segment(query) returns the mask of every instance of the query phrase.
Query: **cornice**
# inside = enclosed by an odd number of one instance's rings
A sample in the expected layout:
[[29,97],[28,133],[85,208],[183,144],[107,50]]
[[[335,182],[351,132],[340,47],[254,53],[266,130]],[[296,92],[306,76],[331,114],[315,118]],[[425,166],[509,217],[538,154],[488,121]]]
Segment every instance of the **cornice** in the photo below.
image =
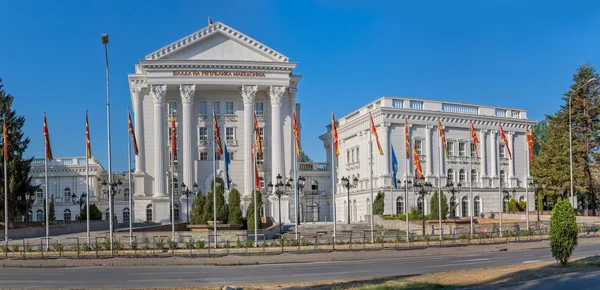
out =
[[284,62],[290,61],[287,57],[267,46],[244,34],[220,22],[217,22],[176,41],[168,45],[149,54],[144,58],[147,60],[153,60],[161,58],[183,49],[211,36],[212,34],[220,33],[230,38],[243,44],[248,47],[257,51],[264,55],[266,55],[275,61]]
[[264,62],[260,63],[234,62],[221,61],[217,62],[211,61],[210,62],[204,61],[201,63],[193,63],[199,61],[167,61],[155,62],[141,61],[141,67],[145,70],[149,71],[188,70],[210,70],[217,71],[221,70],[234,71],[248,71],[271,72],[291,73],[295,67],[295,63],[268,63]]

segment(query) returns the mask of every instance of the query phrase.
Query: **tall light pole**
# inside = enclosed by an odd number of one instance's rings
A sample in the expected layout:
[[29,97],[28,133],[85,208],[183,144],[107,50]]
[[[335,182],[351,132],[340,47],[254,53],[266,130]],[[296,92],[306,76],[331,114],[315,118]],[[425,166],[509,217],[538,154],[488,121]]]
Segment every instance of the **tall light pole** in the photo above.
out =
[[356,176],[352,181],[352,185],[350,182],[350,177],[346,178],[347,177],[342,177],[341,179],[343,187],[347,188],[347,223],[350,224],[351,209],[350,198],[350,188],[353,187],[357,187],[358,183],[358,179]]
[[573,168],[572,145],[572,135],[571,106],[571,102],[572,96],[575,92],[584,87],[590,83],[597,80],[596,78],[591,78],[584,84],[579,87],[571,92],[569,95],[569,144],[570,166],[570,192],[572,200],[572,206],[573,208],[577,208],[576,199],[574,194],[573,173]]
[[193,187],[193,191],[188,188],[187,187],[183,182],[181,186],[182,190],[182,196],[183,194],[186,198],[186,213],[187,217],[186,220],[189,225],[190,214],[189,211],[189,205],[188,200],[189,202],[189,197],[194,195],[196,193],[198,186],[196,182],[195,181],[192,187]]
[[[268,188],[272,195],[276,195],[278,198],[279,224],[280,228],[280,232],[282,235],[283,231],[282,221],[281,214],[281,198],[283,195],[287,195],[291,189],[291,185],[290,182],[283,183],[281,174],[278,174],[277,178],[276,176],[277,181],[275,185],[274,186],[271,182],[268,184]],[[272,189],[275,188],[275,190]]]
[[[107,45],[109,41],[108,34],[102,34],[101,39],[104,46],[105,54],[105,61],[106,83],[106,97],[107,119],[107,129],[108,157],[108,184],[112,184],[112,175],[111,152],[111,147],[110,114],[110,104],[109,81],[109,69],[108,52]],[[111,252],[113,247],[113,210],[111,206],[109,206],[109,212],[110,216],[109,225],[110,236],[109,236]],[[112,205],[113,196],[109,194],[109,204]]]

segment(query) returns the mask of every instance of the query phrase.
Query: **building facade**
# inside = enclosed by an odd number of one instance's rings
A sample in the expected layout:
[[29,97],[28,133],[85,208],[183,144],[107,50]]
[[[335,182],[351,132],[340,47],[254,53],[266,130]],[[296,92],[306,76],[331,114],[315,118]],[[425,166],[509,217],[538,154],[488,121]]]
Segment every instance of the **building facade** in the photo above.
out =
[[[222,142],[226,146],[231,157],[230,172],[231,186],[238,189],[242,196],[242,210],[244,215],[253,195],[253,176],[252,145],[254,137],[253,117],[256,112],[264,153],[263,158],[258,160],[258,169],[264,194],[266,185],[275,181],[279,173],[287,180],[292,174],[294,153],[292,123],[292,114],[295,109],[299,115],[300,106],[296,104],[297,85],[301,77],[293,74],[296,64],[280,53],[223,23],[217,22],[172,43],[149,54],[135,66],[135,72],[128,76],[130,86],[135,128],[140,155],[135,156],[135,222],[150,221],[163,223],[169,221],[171,194],[173,190],[176,202],[181,206],[180,188],[183,183],[189,188],[196,183],[203,195],[210,190],[214,178],[222,184],[225,179],[224,156],[218,157],[214,153],[213,111],[216,116]],[[171,152],[170,116],[173,112],[177,129],[177,155],[174,159]],[[282,204],[283,221],[290,221],[293,203],[289,196],[284,196]],[[267,215],[278,214],[276,198],[263,194],[266,204]],[[216,158],[216,173],[212,164]]]
[[[379,191],[385,191],[385,214],[401,214],[413,207],[422,212],[429,213],[430,199],[436,189],[441,188],[447,198],[450,208],[454,208],[456,216],[460,217],[488,215],[506,209],[509,199],[514,198],[519,201],[533,200],[531,190],[526,188],[529,182],[526,130],[534,125],[535,121],[527,120],[527,110],[405,98],[383,97],[343,117],[338,120],[339,148],[340,154],[337,159],[336,182],[336,200],[337,220],[346,222],[349,214],[351,221],[365,221],[371,213],[371,179],[375,194]],[[405,121],[408,125],[410,145],[415,147],[421,163],[424,179],[432,184],[433,189],[429,195],[422,196],[415,193],[414,187],[409,189],[407,198],[404,191],[405,180],[413,181],[416,173],[411,148],[409,161],[406,157]],[[393,146],[398,163],[398,191],[392,187],[392,163],[390,151]],[[327,152],[327,158],[331,161],[332,145],[331,125],[327,125],[327,134],[320,136]],[[372,114],[384,155],[380,155],[370,130],[369,114]],[[439,135],[439,122],[443,124],[449,157],[445,156]],[[358,180],[356,187],[350,187],[350,198],[341,181],[342,177]],[[471,123],[474,127],[479,141],[478,147],[474,149],[471,139]],[[449,181],[456,186],[461,183],[461,192],[450,193],[446,186]],[[504,144],[499,135],[501,123],[509,144]],[[534,210],[533,202],[528,202],[528,210]],[[508,157],[510,148],[512,158]]]

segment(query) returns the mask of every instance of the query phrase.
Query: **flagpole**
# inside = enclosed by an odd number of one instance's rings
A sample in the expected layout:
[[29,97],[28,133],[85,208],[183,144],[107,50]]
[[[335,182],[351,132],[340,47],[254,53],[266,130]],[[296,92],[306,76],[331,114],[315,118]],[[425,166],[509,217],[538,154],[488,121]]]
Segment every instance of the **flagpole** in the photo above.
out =
[[[293,134],[292,138],[296,152],[292,151],[293,171],[294,179],[296,183],[294,186],[295,190],[295,197],[294,201],[295,205],[295,230],[296,240],[298,240],[298,234],[299,220],[298,222],[299,214],[298,210],[299,202],[299,191],[297,187],[299,183],[297,173],[297,155],[296,155],[299,150],[295,134]],[[294,120],[292,123],[292,132],[296,132],[294,126],[297,126],[296,121],[296,112],[295,107],[293,112],[294,116]]]
[[217,173],[216,168],[216,160],[217,158],[215,152],[215,147],[217,144],[217,132],[214,128],[218,128],[218,124],[216,122],[216,115],[214,105],[213,107],[213,113],[215,125],[214,123],[213,128],[214,134],[213,151],[213,233],[215,241],[215,248],[217,245],[217,222],[216,197],[217,193],[216,182],[216,177]]
[[[257,147],[254,151],[256,152],[252,152],[253,156],[252,156],[254,161],[253,164],[253,180],[254,186],[253,190],[254,194],[253,196],[254,202],[254,236],[255,244],[254,242],[255,247],[258,247],[258,223],[257,218],[258,220],[257,205],[257,199],[256,180],[256,176],[257,172],[256,163],[258,156],[257,157],[258,149]],[[253,143],[255,143],[255,140],[253,140]]]
[[371,208],[370,213],[371,213],[370,217],[371,237],[371,241],[373,244],[374,240],[374,211],[373,213],[374,207],[374,202],[373,198],[374,194],[373,179],[373,150],[372,137],[373,133],[371,133],[370,135],[369,133],[370,141],[369,139],[370,149],[370,177],[371,195],[370,199],[371,205],[370,203]]
[[49,247],[49,204],[48,197],[49,193],[48,180],[48,144],[46,144],[45,153],[45,160],[44,164],[45,168],[45,185],[46,189],[45,200],[45,205],[46,225],[46,242],[47,250]]
[[[128,184],[129,190],[129,236],[130,244],[131,246],[133,241],[132,232],[132,226],[133,210],[132,197],[133,193],[132,188],[132,184],[131,163],[131,137],[132,137],[128,129],[127,136],[128,145],[127,143],[128,160],[128,175],[129,180]],[[128,109],[128,117],[129,115],[129,107]]]
[[[8,153],[7,146],[8,146],[7,142],[4,142],[5,149],[4,152],[5,153],[4,160],[4,208],[5,236],[5,240],[6,244],[5,248],[8,252],[8,190],[7,169],[7,151]],[[4,128],[6,128],[6,114],[4,114]],[[7,136],[3,136],[4,140],[8,140]],[[4,130],[3,134],[7,134],[7,130]]]
[[[500,132],[498,131],[496,143],[496,148],[498,148],[498,152],[497,156],[494,157],[497,158],[497,168],[499,179],[498,187],[499,189],[499,199],[500,203],[499,212],[499,234],[501,238],[502,236],[502,228],[503,208],[503,200],[501,191],[502,189],[502,177],[500,174],[500,160],[499,155],[500,157],[499,146]],[[500,126],[500,122],[498,122],[499,124]]]
[[525,194],[526,204],[525,208],[526,214],[527,223],[526,221],[527,231],[528,236],[529,234],[530,227],[529,214],[529,194],[528,190],[529,184],[529,178],[528,180],[530,167],[529,164],[530,160],[529,155],[529,143],[527,140],[527,134],[525,139],[526,156],[527,154],[525,165]]
[[[472,156],[473,152],[470,152],[469,161],[469,175],[468,173],[469,179],[468,177],[469,183],[469,193],[470,213],[470,232],[471,236],[473,235],[473,231],[474,227],[473,222],[474,207],[474,203],[472,193],[472,181],[473,183],[472,176]],[[469,142],[469,149],[471,149],[472,143],[472,139],[474,138],[471,138]]]
[[409,178],[408,172],[409,168],[409,158],[410,157],[406,156],[409,151],[409,145],[408,140],[410,140],[407,133],[409,132],[408,126],[407,119],[405,119],[405,146],[408,148],[405,148],[405,182],[404,180],[405,195],[404,210],[406,222],[406,241],[408,244],[409,240],[409,214],[408,209],[409,211],[408,202],[408,188],[409,182],[408,178]]
[[[394,200],[393,196],[394,182],[394,175],[392,174],[394,170],[392,165],[393,161],[392,155],[391,152],[391,145],[390,136],[388,136],[388,148],[389,162],[390,160],[388,169],[392,169],[390,171],[390,182],[391,180],[390,187],[390,198],[391,202],[390,204],[391,208],[390,211],[390,215],[393,216],[394,214]],[[386,129],[386,133],[387,135],[387,131]]]
[[336,194],[335,162],[336,151],[334,142],[335,140],[334,133],[332,130],[331,162],[331,166],[332,186],[332,197],[333,203],[332,201],[333,209],[333,244],[335,248],[336,240],[336,236],[337,230],[336,232],[337,222],[337,213],[336,198],[335,194]]
[[[89,201],[90,195],[89,176],[89,160],[91,156],[86,156],[86,192],[87,190],[86,199],[86,226],[87,234],[86,232],[87,242],[88,246],[90,246],[90,239],[91,241],[90,234],[90,216],[89,209],[90,205]],[[86,153],[87,151],[87,146],[86,148]]]
[[442,219],[442,208],[441,197],[443,193],[442,194],[441,188],[441,184],[442,178],[441,180],[442,172],[442,154],[444,154],[442,141],[441,138],[441,133],[443,129],[442,125],[441,127],[441,122],[438,117],[438,127],[439,125],[438,131],[439,139],[438,137],[439,157],[439,163],[438,184],[438,204],[439,222],[440,236],[440,240],[441,242],[443,238]]

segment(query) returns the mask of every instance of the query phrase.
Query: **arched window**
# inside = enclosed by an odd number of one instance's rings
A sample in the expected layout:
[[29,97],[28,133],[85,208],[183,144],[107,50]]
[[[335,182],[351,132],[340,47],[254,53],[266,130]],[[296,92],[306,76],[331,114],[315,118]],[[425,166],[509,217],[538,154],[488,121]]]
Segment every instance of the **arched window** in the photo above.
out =
[[461,205],[461,216],[464,217],[468,217],[469,207],[469,201],[467,196],[465,196],[462,198]]
[[502,202],[503,206],[503,212],[507,212],[508,204],[509,200],[508,197],[504,197],[503,200],[503,204]]
[[39,188],[38,188],[36,192],[36,196],[37,196],[36,200],[40,202],[43,200],[44,196],[43,189]]
[[460,169],[459,172],[459,182],[463,185],[466,180],[465,171],[464,169]]
[[455,181],[454,177],[454,173],[453,169],[448,169],[447,174],[447,181],[449,182],[453,182]]
[[318,182],[317,180],[313,180],[311,184],[311,190],[314,191],[318,191],[319,187],[318,186]]
[[477,187],[478,176],[477,171],[476,169],[472,169],[471,172],[471,180],[470,178],[473,187]]
[[123,223],[128,224],[129,224],[130,220],[130,212],[129,208],[124,208],[123,211]]
[[28,213],[28,221],[33,221],[33,214],[32,210],[29,210]]
[[[175,216],[175,222],[179,222],[180,220],[180,214],[179,205],[177,204],[175,204],[174,209],[173,211]],[[171,214],[172,212],[170,212],[170,216],[171,218]],[[171,207],[170,208],[171,210]]]
[[38,210],[36,213],[36,221],[41,222],[45,220],[44,213],[42,210]]
[[[64,191],[64,195],[63,195],[65,202],[66,202],[70,201],[71,197],[71,192],[70,188],[65,188]],[[60,197],[61,196],[57,197],[60,198]]]
[[[63,215],[63,221],[66,222],[71,221],[71,211],[69,209],[65,209]],[[66,195],[66,190],[65,193]]]
[[417,199],[417,210],[419,214],[419,215],[423,215],[424,213],[424,203],[423,198],[422,196]]
[[130,193],[128,188],[125,188],[123,191],[124,197],[124,201],[129,201],[129,197]]
[[478,216],[480,215],[482,210],[481,203],[481,198],[478,196],[474,198],[474,216]]
[[525,202],[525,197],[524,196],[520,196],[519,201],[520,202]]
[[402,196],[401,196],[396,199],[396,214],[404,214],[404,200]]
[[146,221],[148,222],[152,222],[153,220],[153,216],[152,218],[153,211],[152,204],[148,204],[150,205],[147,205],[146,210]]

